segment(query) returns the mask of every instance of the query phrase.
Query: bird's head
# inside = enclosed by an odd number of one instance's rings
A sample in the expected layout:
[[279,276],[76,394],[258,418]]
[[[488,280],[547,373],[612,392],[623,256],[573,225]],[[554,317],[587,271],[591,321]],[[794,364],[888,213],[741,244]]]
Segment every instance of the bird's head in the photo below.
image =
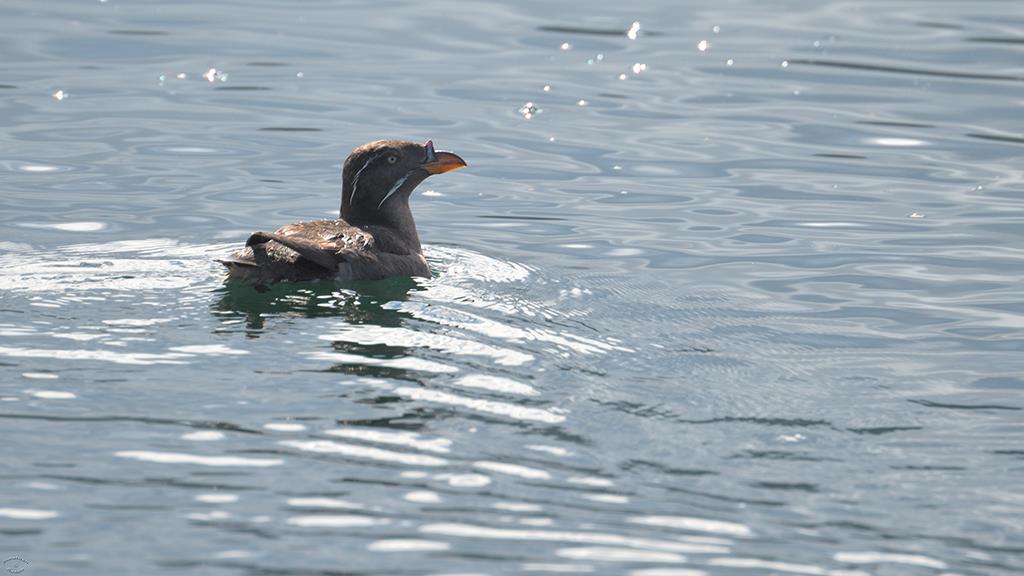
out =
[[465,167],[465,161],[454,153],[435,150],[432,141],[421,144],[409,141],[395,140],[380,140],[357,147],[344,162],[341,214],[342,219],[360,221],[389,220],[386,216],[390,212],[407,209],[409,196],[416,187],[429,176]]

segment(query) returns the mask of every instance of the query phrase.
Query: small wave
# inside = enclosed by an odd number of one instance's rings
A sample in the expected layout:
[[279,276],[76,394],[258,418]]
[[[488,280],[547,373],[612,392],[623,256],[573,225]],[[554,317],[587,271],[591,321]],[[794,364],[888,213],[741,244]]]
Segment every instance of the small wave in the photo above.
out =
[[100,290],[109,291],[174,290],[210,282],[214,269],[212,259],[229,251],[233,245],[227,244],[195,245],[164,238],[156,239],[77,244],[42,250],[33,248],[13,250],[6,246],[7,251],[0,253],[0,290],[25,293],[93,291]]
[[1024,75],[1016,76],[1010,75],[967,72],[894,66],[844,61],[816,59],[790,59],[788,64],[797,64],[888,73],[961,79],[1024,82]]

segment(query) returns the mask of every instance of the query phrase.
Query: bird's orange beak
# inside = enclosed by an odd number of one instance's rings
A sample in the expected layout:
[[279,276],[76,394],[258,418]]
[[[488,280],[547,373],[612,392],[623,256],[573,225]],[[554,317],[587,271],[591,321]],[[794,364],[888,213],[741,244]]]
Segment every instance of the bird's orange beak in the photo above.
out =
[[432,141],[428,140],[424,146],[426,155],[425,160],[420,166],[430,174],[438,174],[465,167],[467,166],[466,162],[460,157],[454,153],[443,151],[435,151]]

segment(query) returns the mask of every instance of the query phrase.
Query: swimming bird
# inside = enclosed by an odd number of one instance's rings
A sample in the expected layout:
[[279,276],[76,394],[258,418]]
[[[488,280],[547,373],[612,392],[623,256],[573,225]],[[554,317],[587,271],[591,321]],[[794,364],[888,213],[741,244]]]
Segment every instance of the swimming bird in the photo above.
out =
[[359,146],[346,159],[343,166],[341,207],[338,219],[306,221],[286,225],[273,232],[258,231],[249,236],[245,247],[221,261],[228,269],[228,279],[238,279],[260,286],[279,281],[298,281],[319,279],[354,280],[371,280],[397,276],[429,276],[430,272],[423,254],[409,202],[412,191],[429,176],[465,167],[467,162],[452,152],[436,151],[431,140],[423,144],[400,140],[379,140]]

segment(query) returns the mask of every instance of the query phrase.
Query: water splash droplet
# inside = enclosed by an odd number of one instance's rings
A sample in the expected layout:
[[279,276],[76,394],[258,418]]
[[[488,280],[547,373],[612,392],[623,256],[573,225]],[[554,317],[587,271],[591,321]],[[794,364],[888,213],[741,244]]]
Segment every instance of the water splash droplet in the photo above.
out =
[[217,79],[218,74],[218,70],[214,68],[211,68],[203,74],[203,78],[212,83]]
[[545,92],[550,92],[551,90],[551,86],[549,85],[544,85],[542,90]]
[[572,44],[568,42],[564,42],[560,45],[560,49],[564,51],[567,51],[572,49]]
[[716,34],[718,34],[720,31],[720,26],[716,25],[712,27],[712,32]]
[[632,67],[632,72],[637,75],[646,70],[648,66],[644,63],[635,63]]
[[733,66],[734,64],[734,60],[730,58],[726,60],[726,65],[729,66]]
[[176,76],[176,78],[180,80],[184,80],[187,78],[187,74],[183,72],[182,73],[178,73]]
[[518,109],[518,113],[522,114],[525,119],[532,119],[533,116],[540,113],[542,111],[532,102],[528,102]]
[[789,64],[789,62],[785,60],[781,62],[780,66],[783,68],[788,68]]
[[908,218],[918,219],[922,219],[926,217],[925,215],[920,213],[914,212],[913,212],[908,215]]
[[580,99],[579,101],[578,99],[577,105],[583,107],[581,106],[586,106],[590,103],[584,99]]
[[640,24],[638,21],[634,21],[629,28],[626,33],[627,37],[631,40],[635,40],[638,36],[640,28]]
[[62,90],[57,90],[52,96],[55,100],[61,101],[69,96],[68,95],[68,94]]
[[708,41],[706,40],[702,40],[697,43],[697,49],[701,52],[705,52],[709,49],[710,45]]

